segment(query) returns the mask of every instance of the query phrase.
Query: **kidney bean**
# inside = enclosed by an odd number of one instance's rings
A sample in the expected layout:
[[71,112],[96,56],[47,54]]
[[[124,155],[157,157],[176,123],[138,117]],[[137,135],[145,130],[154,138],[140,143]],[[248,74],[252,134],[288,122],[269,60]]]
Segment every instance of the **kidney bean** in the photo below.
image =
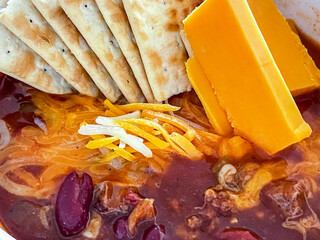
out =
[[93,195],[93,183],[91,178],[87,173],[79,174],[76,172],[72,172],[66,177],[59,190],[56,202],[55,211],[56,222],[61,234],[68,237],[73,236],[78,234],[85,229],[89,219],[89,210]]
[[164,239],[165,235],[165,229],[163,225],[157,226],[159,225],[154,225],[147,229],[143,237],[143,240],[160,240]]
[[115,234],[118,239],[122,239],[129,236],[128,225],[128,217],[122,217],[118,219],[117,219],[113,226],[113,229]]

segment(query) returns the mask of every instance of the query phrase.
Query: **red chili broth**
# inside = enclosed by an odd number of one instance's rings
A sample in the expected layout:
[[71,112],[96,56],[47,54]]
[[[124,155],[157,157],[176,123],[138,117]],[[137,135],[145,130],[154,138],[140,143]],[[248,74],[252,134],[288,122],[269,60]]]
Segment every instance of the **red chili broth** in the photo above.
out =
[[[140,194],[146,197],[155,199],[155,207],[157,212],[156,223],[164,225],[166,233],[166,239],[180,239],[176,234],[177,226],[185,224],[189,217],[197,214],[204,203],[203,196],[206,189],[217,184],[217,180],[211,169],[216,159],[206,159],[199,161],[191,161],[174,155],[172,163],[164,175],[151,175],[148,183],[139,189]],[[49,222],[49,229],[45,229],[35,216],[43,206],[52,206],[56,200],[54,195],[47,201],[17,197],[0,188],[0,219],[12,235],[18,239],[33,240],[48,239],[52,240],[61,239],[56,228],[53,213],[49,211],[52,217]],[[222,215],[219,218],[217,233],[227,228],[244,228],[252,231],[264,239],[302,239],[301,234],[294,230],[285,229],[281,226],[282,220],[273,212],[261,204],[251,209],[226,216]],[[7,77],[2,77],[0,81],[0,118],[4,119],[17,134],[22,127],[30,125],[35,126],[33,121],[36,116],[33,111],[25,111],[23,107],[27,105],[29,110],[34,109],[28,89],[25,85]],[[314,120],[320,117],[320,95],[318,91],[295,99],[306,121],[310,123],[314,131],[319,131],[318,126],[314,124]],[[113,231],[113,223],[122,215],[112,215],[103,218],[103,224],[98,239],[117,239]],[[293,147],[283,152],[278,156],[286,158],[288,162],[303,161],[298,151]],[[150,221],[139,225],[137,233],[134,239],[142,239],[143,232],[154,223]],[[316,213],[320,215],[320,196],[316,196],[311,202]],[[316,240],[320,234],[319,230],[313,230],[308,233],[308,240]],[[200,229],[202,239],[215,239],[215,237]],[[177,212],[172,205],[174,198],[178,201],[181,210]],[[230,220],[236,217],[239,223],[231,224]],[[265,213],[263,218],[256,217],[259,212]],[[81,239],[80,236],[74,239]]]

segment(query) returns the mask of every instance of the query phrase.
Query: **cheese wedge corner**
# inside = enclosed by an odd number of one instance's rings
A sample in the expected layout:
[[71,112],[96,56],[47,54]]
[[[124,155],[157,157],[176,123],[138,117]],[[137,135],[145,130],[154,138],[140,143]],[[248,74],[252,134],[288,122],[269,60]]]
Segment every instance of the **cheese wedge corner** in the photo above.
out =
[[226,114],[219,104],[218,100],[210,83],[204,73],[200,64],[194,55],[187,61],[186,65],[188,77],[204,108],[210,123],[216,132],[221,135],[226,136],[232,134],[233,130],[229,122]]
[[292,95],[297,96],[314,90],[319,87],[320,81],[320,71],[316,66],[314,62],[301,42],[297,34],[292,29],[289,24],[277,8],[273,0],[247,0],[247,1],[256,21],[263,36],[274,59]]

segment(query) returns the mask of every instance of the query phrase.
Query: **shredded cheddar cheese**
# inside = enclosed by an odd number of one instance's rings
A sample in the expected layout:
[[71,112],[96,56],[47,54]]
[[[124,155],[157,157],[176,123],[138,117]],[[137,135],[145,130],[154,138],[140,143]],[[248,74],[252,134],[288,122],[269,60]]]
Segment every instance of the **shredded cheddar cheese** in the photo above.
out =
[[166,130],[158,123],[154,122],[150,120],[142,119],[127,119],[123,121],[125,121],[136,124],[149,126],[152,127],[157,130],[161,132],[161,133],[165,139],[171,146],[173,149],[182,155],[186,155],[184,151],[178,146],[170,139],[170,136]]
[[189,125],[179,119],[169,115],[158,112],[156,112],[148,110],[143,110],[142,115],[142,117],[156,118],[157,119],[160,121],[166,122],[181,129],[181,130],[186,131],[191,128]]
[[160,149],[164,149],[170,146],[169,145],[167,142],[166,142],[158,138],[151,134],[146,132],[140,128],[136,126],[126,122],[117,120],[119,121],[116,121],[116,124],[126,130],[137,135],[138,136],[146,139],[152,143]]
[[110,162],[111,161],[116,158],[120,156],[118,152],[112,152],[104,156],[101,162],[102,163]]
[[160,121],[168,123],[180,129],[186,133],[185,137],[191,141],[193,140],[196,134],[196,131],[186,123],[179,119],[170,115],[162,113],[150,111],[151,110],[145,110],[142,112],[142,116],[144,117],[155,118],[159,120]]
[[125,112],[131,112],[139,110],[149,110],[159,112],[160,112],[178,111],[180,108],[181,107],[177,107],[167,104],[161,104],[143,103],[131,103],[133,104],[121,105],[116,105],[114,106],[118,109],[120,109]]
[[137,158],[136,157],[126,150],[118,147],[119,146],[117,146],[113,144],[110,144],[106,146],[108,149],[112,149],[113,150],[120,156],[129,161],[133,161]]
[[107,138],[102,138],[95,140],[89,142],[86,146],[87,148],[91,149],[95,149],[105,147],[114,142],[115,141],[120,139],[120,137],[109,137]]
[[177,117],[169,115],[163,112],[179,110],[181,108],[166,104],[144,104],[138,103],[123,105],[114,105],[109,100],[105,100],[104,104],[108,108],[105,113],[105,116],[97,116],[96,121],[97,124],[91,124],[83,123],[80,128],[79,133],[83,135],[89,135],[93,139],[85,146],[90,149],[98,149],[107,148],[110,152],[106,153],[106,149],[100,151],[106,154],[102,157],[101,163],[109,162],[119,157],[128,161],[133,161],[139,158],[141,154],[148,158],[153,157],[152,150],[158,150],[173,151],[192,159],[200,159],[205,154],[213,152],[202,147],[204,138],[216,142],[221,138],[213,133],[205,133],[199,129],[195,129]]
[[113,114],[118,116],[120,115],[124,115],[127,113],[118,108],[114,105],[107,99],[104,102],[104,104],[110,109],[106,111],[111,111]]
[[116,117],[117,115],[110,110],[106,110],[105,115],[107,117]]
[[198,159],[202,157],[203,155],[187,138],[177,133],[172,133],[170,136],[173,141],[177,144],[192,158]]

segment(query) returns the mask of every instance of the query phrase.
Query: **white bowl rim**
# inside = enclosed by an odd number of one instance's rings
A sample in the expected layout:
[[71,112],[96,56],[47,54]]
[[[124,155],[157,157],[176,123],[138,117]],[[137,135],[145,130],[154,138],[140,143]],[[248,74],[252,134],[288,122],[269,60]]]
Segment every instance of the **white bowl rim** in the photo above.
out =
[[2,229],[0,227],[0,239],[3,240],[17,240],[14,238]]

